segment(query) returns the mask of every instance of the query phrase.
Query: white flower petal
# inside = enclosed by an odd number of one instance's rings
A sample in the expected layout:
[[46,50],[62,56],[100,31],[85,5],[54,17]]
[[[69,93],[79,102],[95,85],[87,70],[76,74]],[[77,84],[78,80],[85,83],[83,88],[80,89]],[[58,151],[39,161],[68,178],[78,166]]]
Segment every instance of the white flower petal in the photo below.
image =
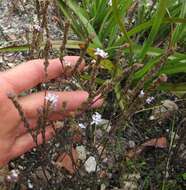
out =
[[145,94],[143,90],[141,90],[139,96],[140,98],[144,97]]
[[79,127],[83,129],[87,128],[86,127],[83,123],[79,123]]

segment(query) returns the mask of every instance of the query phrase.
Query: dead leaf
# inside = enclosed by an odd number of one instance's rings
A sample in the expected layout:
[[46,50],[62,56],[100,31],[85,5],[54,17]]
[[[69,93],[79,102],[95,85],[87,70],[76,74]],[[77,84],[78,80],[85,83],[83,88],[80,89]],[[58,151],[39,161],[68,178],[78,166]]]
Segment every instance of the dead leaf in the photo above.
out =
[[56,162],[56,164],[57,166],[65,169],[71,174],[73,174],[76,170],[76,166],[78,159],[78,157],[76,149],[72,148],[72,159],[70,155],[71,154],[63,153],[58,157],[58,158]]
[[156,148],[167,148],[167,141],[165,137],[161,137],[159,138],[155,138],[147,141],[140,146],[143,146],[145,147],[150,146],[154,146]]
[[167,148],[167,139],[164,137],[159,137],[161,138],[157,138],[151,139],[145,142],[139,146],[136,147],[128,151],[127,155],[126,156],[131,159],[137,157],[135,156],[139,156],[147,147],[164,148]]

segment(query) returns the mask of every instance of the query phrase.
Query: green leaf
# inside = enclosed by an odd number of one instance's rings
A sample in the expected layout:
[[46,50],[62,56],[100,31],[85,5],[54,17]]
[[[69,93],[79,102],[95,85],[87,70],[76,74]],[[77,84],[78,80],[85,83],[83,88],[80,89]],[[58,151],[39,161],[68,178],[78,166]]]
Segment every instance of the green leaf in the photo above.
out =
[[183,173],[182,176],[185,181],[186,179],[186,173]]
[[186,73],[186,60],[180,59],[174,59],[176,60],[168,61],[168,63],[161,69],[159,74],[165,73],[163,74],[171,75],[179,73]]
[[166,84],[162,84],[157,88],[160,90],[167,91],[175,93],[184,93],[185,95],[186,91],[186,83],[178,83],[174,84],[170,83],[164,83]]
[[[91,80],[91,76],[87,74],[84,74],[80,76],[83,80]],[[97,77],[96,76],[96,81],[95,79],[96,84],[102,85],[105,81]]]
[[[179,41],[179,40],[182,36],[185,31],[186,33],[186,25],[184,24],[177,24],[175,31],[172,38],[172,43],[174,44]],[[186,1],[183,1],[180,15],[180,18],[182,18],[186,17]]]
[[[74,15],[75,14],[78,18],[76,19],[79,19],[84,28],[87,30],[89,36],[90,35],[94,35],[93,41],[95,46],[96,47],[100,47],[100,48],[102,47],[102,43],[100,42],[99,38],[96,33],[94,29],[90,23],[85,17],[82,13],[82,8],[81,10],[79,6],[75,1],[71,0],[65,1],[65,4],[62,0],[58,0],[59,7],[61,8],[62,12],[64,12],[68,18],[70,18],[69,14],[67,14],[64,8],[64,4],[68,6],[68,8],[70,8]],[[77,23],[73,25],[77,26],[75,27],[77,28],[78,23]]]
[[123,100],[122,97],[122,93],[121,86],[119,83],[115,85],[114,90],[114,91],[116,95],[117,100],[121,109],[122,110],[126,109],[125,108],[124,104],[122,100]]
[[130,45],[130,52],[132,55],[132,46],[133,42],[132,41],[129,37],[125,26],[123,22],[122,18],[119,14],[118,5],[119,5],[118,0],[112,0],[112,2],[113,12],[116,20],[118,24],[120,29],[127,41]]
[[100,63],[103,68],[109,70],[111,72],[113,72],[116,68],[113,63],[109,60],[107,59],[105,59],[100,62],[102,63]]
[[144,59],[145,56],[148,51],[148,50],[153,43],[154,40],[159,30],[161,24],[163,20],[169,0],[160,0],[158,8],[156,13],[153,19],[153,22],[151,30],[148,38],[145,42],[142,50],[140,54],[140,58],[143,59]]
[[30,47],[30,45],[26,45],[28,44],[24,45],[12,45],[5,47],[0,48],[0,53],[13,52],[15,52],[28,51]]
[[[168,61],[167,62],[164,66],[160,71],[159,74],[163,74],[162,73],[169,75],[179,73],[186,72],[186,54],[174,53],[174,54],[168,57]],[[148,55],[153,57],[149,60],[147,62],[144,66],[144,67],[137,71],[133,76],[133,80],[138,80],[140,79],[154,67],[158,62],[160,58],[163,53],[163,50],[158,48],[150,48],[148,52],[147,51],[147,55]],[[137,47],[135,52],[141,51],[138,48]]]
[[134,74],[132,79],[135,80],[141,79],[147,72],[148,74],[148,71],[150,71],[158,61],[159,60],[161,56],[157,56],[159,57],[156,57],[148,62],[149,63],[145,64],[143,68],[138,71]]
[[[148,21],[138,25],[134,27],[130,30],[127,32],[129,37],[131,37],[143,31],[144,30],[145,30],[152,26],[153,22],[152,18],[151,20]],[[186,24],[186,19],[184,18],[175,18],[171,17],[173,18],[164,18],[162,24],[162,25],[165,24],[177,23]],[[126,39],[125,36],[120,37],[116,42],[115,45],[119,45],[118,46],[124,43],[125,41],[126,43]]]
[[[0,53],[14,52],[27,51],[29,50],[30,46],[30,44],[27,44],[23,45],[12,45],[5,47],[0,48]],[[81,44],[84,42],[80,41],[72,40],[68,40],[66,46],[67,49],[80,49],[79,44]],[[58,49],[59,49],[61,45],[61,41],[52,41],[52,47]],[[45,44],[44,43],[41,45],[41,49],[44,49]]]

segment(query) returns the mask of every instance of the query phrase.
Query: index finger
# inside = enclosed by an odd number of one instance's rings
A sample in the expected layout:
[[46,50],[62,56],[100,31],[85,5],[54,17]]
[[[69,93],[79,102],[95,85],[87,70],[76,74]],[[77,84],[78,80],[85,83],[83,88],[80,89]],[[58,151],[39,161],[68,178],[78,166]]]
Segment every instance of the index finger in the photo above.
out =
[[[43,59],[38,59],[36,60],[28,61],[28,62],[21,64],[18,66],[10,70],[3,73],[2,76],[12,87],[15,93],[19,93],[34,87],[45,80],[44,61]],[[47,69],[48,79],[49,80],[59,77],[60,75],[64,73],[64,70],[61,63],[59,59],[51,59],[53,60],[49,60],[49,65]],[[69,66],[73,67],[76,63],[79,58],[78,56],[65,56],[64,59],[64,67],[68,65]],[[84,63],[82,63],[79,69],[83,69]]]

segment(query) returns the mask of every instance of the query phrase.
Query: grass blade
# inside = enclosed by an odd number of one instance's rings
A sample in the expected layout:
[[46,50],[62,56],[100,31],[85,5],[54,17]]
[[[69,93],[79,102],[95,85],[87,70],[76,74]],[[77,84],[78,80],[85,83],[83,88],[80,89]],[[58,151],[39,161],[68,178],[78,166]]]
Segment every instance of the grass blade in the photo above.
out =
[[[73,10],[73,14],[75,14],[76,15],[83,26],[87,31],[88,35],[94,35],[93,44],[94,42],[95,47],[100,47],[101,49],[102,45],[102,44],[94,29],[90,23],[85,17],[82,13],[82,9],[80,9],[80,8],[76,2],[72,0],[67,0],[69,1],[65,1],[65,3],[72,12]],[[58,0],[60,7],[63,12],[65,11],[63,7],[63,3],[62,0]],[[84,37],[87,38],[87,37],[88,36]]]
[[159,30],[161,24],[163,20],[169,0],[160,0],[157,12],[156,13],[156,14],[153,19],[152,29],[151,30],[148,38],[145,42],[142,50],[140,54],[140,58],[143,59],[144,59],[145,56],[148,50],[151,46],[152,45],[155,38]]
[[124,25],[122,20],[120,19],[123,18],[119,15],[118,4],[118,0],[112,0],[113,12],[116,20],[118,24],[120,29],[127,41],[130,45],[130,52],[132,56],[132,45],[133,43],[131,39],[129,38],[125,25]]

